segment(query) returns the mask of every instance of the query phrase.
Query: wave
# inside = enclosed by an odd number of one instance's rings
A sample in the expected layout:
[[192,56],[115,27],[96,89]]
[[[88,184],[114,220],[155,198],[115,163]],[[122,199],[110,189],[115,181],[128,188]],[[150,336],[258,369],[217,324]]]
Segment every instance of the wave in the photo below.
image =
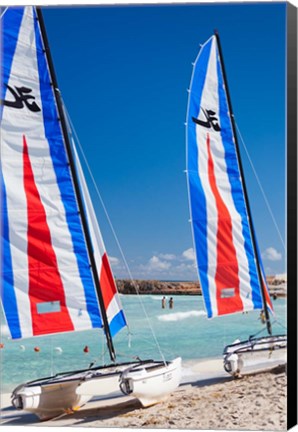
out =
[[156,295],[150,295],[150,299],[155,300],[161,301],[164,296],[167,300],[169,297],[170,296]]
[[205,311],[201,310],[192,310],[194,311],[172,313],[165,315],[159,315],[158,318],[161,321],[168,321],[166,322],[173,321],[179,321],[193,317],[205,316],[207,315]]

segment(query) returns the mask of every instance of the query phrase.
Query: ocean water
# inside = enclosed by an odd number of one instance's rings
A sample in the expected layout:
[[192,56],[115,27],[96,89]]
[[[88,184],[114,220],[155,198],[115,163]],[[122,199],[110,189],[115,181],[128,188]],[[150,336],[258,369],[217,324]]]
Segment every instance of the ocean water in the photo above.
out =
[[[114,340],[118,361],[129,361],[138,356],[143,359],[149,358],[160,359],[164,356],[168,361],[180,355],[185,369],[194,360],[216,357],[221,357],[223,348],[238,338],[245,339],[263,330],[262,334],[266,334],[265,326],[261,324],[258,311],[254,311],[247,314],[236,314],[207,320],[202,296],[174,296],[174,308],[169,310],[167,297],[167,309],[161,309],[161,302],[162,296],[156,295],[129,296],[121,295],[121,299],[126,315],[129,326],[129,332],[125,329],[118,333]],[[100,365],[110,363],[102,330],[97,330],[43,337],[14,341],[9,339],[6,327],[1,319],[1,342],[5,345],[0,350],[1,369],[0,376],[2,393],[10,392],[18,385],[29,380],[50,376],[58,372],[74,370],[88,367],[91,362]],[[284,334],[286,325],[286,299],[278,299],[273,302],[276,317],[272,317],[274,334]],[[39,352],[34,351],[35,346],[39,348]],[[83,351],[88,346],[88,353]]]

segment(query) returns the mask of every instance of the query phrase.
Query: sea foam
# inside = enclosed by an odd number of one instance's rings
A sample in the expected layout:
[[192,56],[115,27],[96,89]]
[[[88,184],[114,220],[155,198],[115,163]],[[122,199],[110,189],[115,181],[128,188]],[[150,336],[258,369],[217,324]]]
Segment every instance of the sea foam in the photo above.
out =
[[6,324],[1,324],[1,328],[0,332],[2,337],[9,337],[10,333],[8,328]]
[[179,321],[193,317],[206,316],[206,312],[202,310],[195,310],[191,311],[183,312],[172,313],[165,315],[159,315],[158,318],[161,321]]

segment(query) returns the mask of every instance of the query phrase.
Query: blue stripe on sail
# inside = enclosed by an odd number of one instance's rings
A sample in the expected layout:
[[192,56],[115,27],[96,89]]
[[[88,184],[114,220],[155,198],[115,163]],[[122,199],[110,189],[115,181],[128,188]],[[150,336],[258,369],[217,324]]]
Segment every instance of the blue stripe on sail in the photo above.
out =
[[196,136],[196,126],[191,117],[198,117],[200,108],[202,93],[205,81],[212,43],[212,37],[202,49],[196,61],[193,72],[191,94],[190,94],[187,123],[188,131],[188,153],[187,164],[191,212],[193,231],[200,281],[208,318],[212,317],[212,313],[207,272],[208,272],[207,228],[207,220],[206,199],[198,172],[198,162],[199,152]]
[[[24,8],[8,8],[5,13],[2,19],[2,33],[3,37],[2,42],[3,42],[2,63],[2,72],[3,84],[8,83],[10,75],[11,67],[17,43],[20,27],[24,12]],[[5,100],[6,89],[7,90],[6,86],[2,85],[1,92],[1,99]],[[0,119],[2,119],[3,110],[3,106],[4,105],[0,104]]]
[[[268,296],[270,299],[270,295],[268,287],[263,264],[259,247],[255,233],[254,225],[252,219],[251,222],[252,229],[254,233],[256,249],[257,250],[258,262],[259,263],[265,286],[266,291],[267,289]],[[260,309],[264,307],[262,296],[261,299],[260,299],[257,307],[256,308]],[[273,312],[273,305],[267,302],[270,312]],[[261,297],[261,292],[260,295]]]
[[[102,323],[99,311],[97,298],[89,266],[89,260],[79,215],[67,158],[63,138],[61,132],[60,126],[57,120],[58,116],[56,105],[51,85],[49,73],[41,39],[41,36],[37,20],[35,20],[35,30],[37,53],[37,57],[40,81],[40,91],[42,100],[45,134],[49,144],[50,152],[62,201],[65,209],[66,218],[72,239],[74,251],[76,257],[81,278],[85,293],[87,308],[93,327],[102,327]],[[36,12],[34,8],[34,15],[36,19]]]
[[111,336],[114,337],[125,325],[126,327],[126,322],[123,311],[121,309],[113,318],[110,322],[109,325]]
[[[85,197],[83,188],[81,183],[82,181],[80,175],[78,163],[80,166],[80,162],[78,159],[78,155],[73,143],[71,141],[71,147],[72,153],[74,156],[73,160],[74,164],[74,167],[78,181],[78,187],[80,192],[80,196],[83,197],[82,202],[84,214],[88,217],[87,206],[86,202],[86,197]],[[87,227],[89,236],[91,239],[90,227],[89,229],[90,223],[89,219],[88,222],[88,227]],[[94,247],[91,241],[92,252],[94,255]]]
[[1,172],[1,198],[2,220],[2,225],[1,229],[2,241],[1,274],[1,298],[8,326],[13,339],[20,338],[22,337],[21,329],[14,287],[14,278],[12,264],[9,234],[9,223],[7,207],[7,201],[6,190]]
[[221,135],[222,141],[225,151],[225,160],[229,179],[231,187],[231,191],[236,210],[241,217],[242,225],[242,233],[244,240],[244,245],[249,267],[250,283],[252,291],[252,301],[256,310],[262,307],[262,300],[255,261],[256,258],[254,254],[246,207],[243,193],[242,184],[240,180],[240,175],[235,147],[233,140],[233,135],[230,118],[228,114],[228,106],[226,93],[223,85],[224,85],[221,66],[217,55],[218,92],[219,94],[219,113],[221,129]]
[[[1,298],[7,322],[12,338],[22,338],[14,286],[14,277],[12,265],[11,252],[9,234],[9,220],[7,208],[7,198],[4,180],[1,172],[1,202],[2,218],[1,235],[2,239],[1,254]],[[8,83],[13,59],[17,43],[20,27],[24,12],[24,8],[8,8],[2,19],[3,48],[2,57],[2,76],[3,82],[1,90],[1,99],[4,101],[7,87],[3,83]],[[2,120],[3,109],[3,105],[0,103],[0,117]]]

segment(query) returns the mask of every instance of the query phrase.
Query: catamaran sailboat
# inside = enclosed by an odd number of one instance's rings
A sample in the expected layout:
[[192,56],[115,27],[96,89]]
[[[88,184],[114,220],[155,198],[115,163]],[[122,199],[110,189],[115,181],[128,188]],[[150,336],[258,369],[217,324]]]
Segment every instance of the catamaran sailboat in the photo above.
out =
[[141,360],[118,364],[112,338],[127,325],[105,248],[80,164],[70,135],[49,49],[41,9],[33,7],[5,8],[2,14],[3,57],[1,107],[2,247],[2,280],[1,299],[7,323],[12,339],[20,339],[53,334],[103,328],[111,361],[110,365],[66,372],[22,384],[12,392],[12,403],[17,408],[32,412],[44,420],[79,408],[95,395],[102,396],[110,395],[117,391],[137,397],[145,407],[163,399],[179,385],[181,373],[181,358],[170,361]]
[[208,318],[259,309],[263,311],[269,336],[258,337],[253,336],[242,342],[238,340],[224,348],[224,369],[236,377],[253,365],[286,364],[287,335],[273,335],[269,312],[273,310],[255,234],[239,150],[235,125],[224,66],[219,37],[216,33],[203,44],[194,65],[190,88],[187,113],[187,178],[193,238],[199,277]]

